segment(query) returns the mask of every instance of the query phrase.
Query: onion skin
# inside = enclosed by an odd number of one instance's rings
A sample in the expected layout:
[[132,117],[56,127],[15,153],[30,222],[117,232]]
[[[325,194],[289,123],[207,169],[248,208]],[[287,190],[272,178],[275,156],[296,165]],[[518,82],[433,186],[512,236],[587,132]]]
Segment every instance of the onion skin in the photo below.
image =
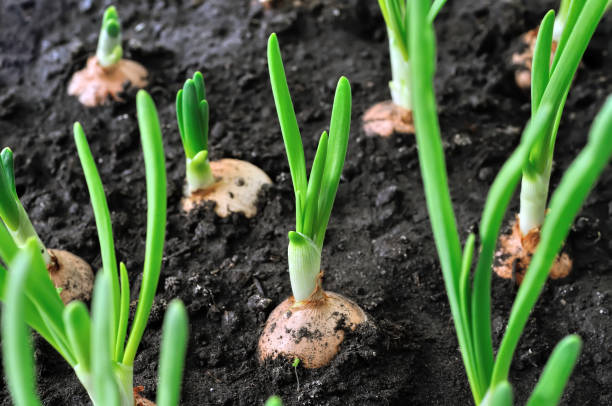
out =
[[100,65],[96,56],[92,56],[88,60],[85,68],[75,73],[69,83],[68,90],[69,95],[77,96],[80,102],[87,107],[95,107],[106,103],[110,97],[116,101],[123,101],[119,95],[124,91],[126,83],[135,88],[144,88],[147,84],[147,70],[140,64],[134,61],[123,59],[116,64],[109,67],[105,68]]
[[51,262],[48,267],[49,275],[53,283],[56,288],[61,288],[60,297],[65,304],[75,300],[86,301],[90,300],[93,288],[94,276],[91,267],[81,258],[67,251],[54,249],[49,249],[48,251],[51,258]]
[[372,136],[376,135],[386,138],[394,134],[414,134],[414,125],[412,111],[398,105],[390,101],[384,101],[376,104],[368,109],[363,116],[363,128],[367,135]]
[[263,185],[272,183],[269,177],[260,169],[249,162],[233,159],[222,159],[217,161],[210,161],[211,172],[217,181],[208,188],[195,191],[188,196],[183,198],[181,203],[184,211],[188,212],[206,201],[212,201],[216,202],[215,211],[218,216],[224,218],[234,213],[242,212],[249,219],[257,214],[257,196]]
[[[501,236],[499,240],[499,249],[496,251],[493,269],[498,276],[505,279],[515,279],[517,284],[521,284],[530,263],[533,255],[540,241],[540,227],[532,229],[524,236],[520,229],[519,217],[517,216],[513,225],[511,234]],[[549,272],[549,278],[554,279],[564,278],[569,275],[572,269],[573,261],[566,252],[561,252],[555,259]]]
[[297,357],[305,368],[319,368],[328,365],[337,354],[345,335],[345,330],[355,331],[356,327],[367,320],[367,315],[359,306],[349,299],[339,294],[331,292],[324,292],[319,286],[308,300],[296,303],[293,296],[285,300],[276,307],[269,316],[259,341],[259,358],[261,362],[282,357],[292,360]]

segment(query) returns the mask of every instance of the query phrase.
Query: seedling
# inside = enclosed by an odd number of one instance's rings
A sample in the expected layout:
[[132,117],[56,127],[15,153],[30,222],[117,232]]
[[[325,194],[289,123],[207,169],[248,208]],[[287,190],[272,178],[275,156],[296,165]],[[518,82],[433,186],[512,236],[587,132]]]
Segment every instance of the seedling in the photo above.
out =
[[[34,268],[37,261],[35,250],[23,249],[15,258],[10,267],[10,276],[2,267],[3,283],[7,289],[3,300],[5,305],[2,317],[2,340],[4,368],[10,392],[16,406],[33,406],[42,405],[36,393],[35,375],[29,333],[26,322],[29,312],[37,306],[28,299],[30,281],[37,278]],[[92,394],[94,405],[123,406],[114,385],[112,366],[108,364],[108,353],[104,351],[104,344],[110,345],[110,332],[107,308],[110,304],[107,296],[110,291],[110,285],[105,273],[98,274],[94,296],[91,322],[82,302],[74,302],[63,310],[63,319],[68,327],[69,339],[74,341],[76,351],[83,351],[84,360],[90,360]],[[178,406],[187,338],[187,313],[181,300],[174,300],[169,305],[164,319],[160,358],[160,374],[157,392],[157,406]],[[95,334],[101,334],[97,339]]]
[[8,148],[4,148],[0,154],[0,216],[2,227],[10,234],[13,244],[21,247],[25,246],[28,239],[32,238],[36,241],[51,279],[56,288],[61,289],[60,296],[65,304],[76,299],[83,300],[89,300],[93,286],[93,273],[91,267],[81,258],[65,250],[53,249],[47,249],[36,232],[17,194],[14,172],[14,163],[13,152]]
[[297,371],[297,367],[299,366],[300,360],[299,358],[295,357],[292,363],[292,365],[294,369],[295,374],[297,383],[297,391],[299,391],[300,386],[299,379]]
[[[605,11],[607,0],[595,0],[587,2],[572,1],[569,10],[554,58],[551,63],[550,56],[554,39],[554,27],[557,21],[552,10],[547,13],[541,23],[535,48],[533,70],[533,81],[531,89],[532,109],[532,120],[544,106],[552,106],[554,114],[550,116],[545,124],[544,135],[531,149],[523,170],[520,199],[520,212],[510,234],[501,238],[500,250],[497,254],[495,270],[498,275],[507,278],[515,277],[520,283],[522,279],[540,239],[540,229],[545,219],[554,148],[560,121],[564,106],[573,78],[588,44]],[[562,253],[554,262],[550,272],[552,279],[568,276],[573,262],[566,253]]]
[[298,357],[306,369],[326,366],[335,356],[344,337],[344,331],[335,329],[341,320],[348,329],[354,329],[366,320],[366,315],[354,302],[336,293],[323,291],[321,284],[322,274],[320,267],[322,247],[332,208],[338,187],[347,149],[350,128],[351,96],[350,84],[345,77],[340,78],[337,85],[332,111],[329,134],[322,132],[308,181],[306,177],[305,158],[298,124],[289,92],[277,37],[273,33],[268,40],[268,64],[271,83],[292,177],[296,203],[296,231],[289,231],[288,263],[293,296],[280,303],[270,315],[259,342],[260,357],[262,361],[282,355],[290,360]]
[[209,162],[208,153],[209,118],[209,105],[206,99],[206,90],[203,77],[200,72],[196,72],[192,79],[187,79],[182,89],[178,91],[176,101],[177,120],[180,134],[186,157],[186,180],[184,198],[182,202],[183,209],[188,212],[204,201],[212,201],[216,202],[215,212],[221,217],[226,217],[233,212],[243,212],[248,219],[257,213],[256,203],[258,193],[263,185],[272,183],[270,178],[259,168],[248,162],[235,159],[224,159],[217,161]]
[[[527,92],[531,88],[533,60],[536,49],[536,42],[541,26],[530,30],[521,36],[520,41],[523,47],[522,51],[513,53],[512,58],[512,63],[515,67],[515,81],[518,87]],[[563,36],[563,32],[567,30],[567,26],[575,23],[575,18],[587,2],[583,0],[578,1],[572,0],[561,0],[558,12],[554,20],[554,24],[552,30],[552,41],[549,55],[551,60],[555,56],[555,52],[560,41]],[[608,1],[608,9],[612,5],[612,1]]]
[[273,395],[267,399],[264,406],[283,406],[283,403],[281,398],[277,395]]
[[131,60],[123,59],[123,50],[121,44],[122,38],[119,18],[115,6],[109,6],[104,14],[97,47],[96,54],[88,59],[84,69],[75,73],[70,82],[68,89],[68,94],[77,96],[82,104],[89,107],[97,106],[105,103],[111,97],[116,101],[123,101],[119,95],[124,89],[127,84],[137,88],[144,88],[147,84],[147,70],[140,64]]
[[[409,134],[414,132],[412,113],[412,86],[410,76],[411,65],[407,37],[409,27],[408,4],[410,0],[377,0],[386,25],[389,44],[392,78],[389,84],[392,100],[378,103],[367,110],[363,117],[366,134],[388,137],[394,133],[403,134]],[[434,0],[430,8],[428,17],[433,21],[447,0]]]
[[[524,131],[520,144],[503,166],[490,189],[479,228],[480,244],[475,272],[470,276],[476,238],[473,232],[469,235],[462,253],[449,191],[433,86],[435,67],[435,43],[433,27],[427,16],[429,5],[428,0],[415,0],[411,5],[409,38],[411,59],[413,63],[412,78],[415,85],[413,94],[417,145],[428,210],[462,357],[475,403],[479,405],[512,405],[512,391],[507,381],[511,362],[523,329],[548,276],[548,272],[578,211],[612,154],[612,145],[609,141],[609,135],[612,131],[612,97],[608,99],[591,128],[588,143],[566,172],[551,201],[550,212],[543,224],[540,243],[513,304],[506,330],[495,358],[492,346],[491,313],[491,267],[497,238],[505,212],[533,147],[546,138],[549,120],[558,110],[543,98],[542,104]],[[531,406],[557,404],[580,351],[581,339],[572,335],[565,338],[556,346],[527,404]]]
[[[102,183],[82,128],[78,122],[74,126],[74,136],[90,194],[99,236],[103,268],[96,282],[91,322],[84,303],[78,301],[64,306],[44,270],[44,263],[35,238],[30,238],[23,249],[27,252],[22,256],[6,231],[0,227],[0,256],[16,275],[27,271],[25,321],[57,350],[73,369],[90,396],[95,405],[113,405],[134,406],[133,367],[135,355],[143,335],[151,309],[160,274],[166,222],[166,178],[164,154],[160,128],[154,103],[148,94],[141,90],[137,96],[137,112],[146,172],[147,194],[147,230],[142,285],[131,331],[127,336],[130,311],[130,290],[126,267],[121,263],[118,271],[109,211]],[[162,357],[162,378],[175,383],[180,376],[176,369],[181,369],[183,350],[179,350],[174,362],[170,356]],[[186,334],[183,327],[176,327],[179,341],[183,341]],[[6,272],[0,272],[0,283],[6,285],[8,276]],[[167,347],[175,348],[171,344],[162,346],[167,354]],[[6,293],[5,286],[0,286],[0,291]],[[26,261],[24,266],[18,261]]]

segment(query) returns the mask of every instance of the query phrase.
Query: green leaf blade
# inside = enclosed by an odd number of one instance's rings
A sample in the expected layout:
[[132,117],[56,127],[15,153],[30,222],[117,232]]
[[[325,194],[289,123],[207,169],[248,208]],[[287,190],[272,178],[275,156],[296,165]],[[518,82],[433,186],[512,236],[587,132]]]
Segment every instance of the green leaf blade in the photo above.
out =
[[64,322],[66,326],[67,335],[74,352],[77,363],[84,371],[91,371],[91,323],[87,309],[82,302],[75,301],[68,304],[64,310],[63,315]]
[[526,406],[543,406],[558,405],[566,385],[577,361],[582,347],[582,340],[576,335],[571,335],[564,338],[554,349],[533,392],[529,398]]
[[338,82],[335,94],[330,124],[329,139],[327,145],[327,153],[321,183],[321,189],[319,197],[317,221],[315,231],[315,243],[321,248],[324,240],[325,234],[337,192],[345,160],[350,132],[352,98],[350,84],[346,77],[341,77]]
[[133,365],[136,352],[143,335],[153,302],[159,279],[161,268],[166,226],[167,193],[166,172],[163,145],[160,126],[155,105],[152,99],[146,91],[140,90],[137,95],[137,109],[138,121],[145,164],[147,191],[147,224],[145,256],[142,285],[133,326],[128,341],[123,359],[123,363],[129,366]]
[[120,402],[119,391],[113,371],[112,355],[114,350],[113,345],[113,327],[112,314],[107,310],[111,305],[110,297],[111,293],[111,283],[107,273],[99,272],[95,280],[92,307],[92,333],[90,346],[92,369],[93,393],[90,393],[95,404],[114,406],[119,406]]
[[321,188],[321,182],[323,175],[327,154],[328,137],[327,132],[324,131],[321,136],[313,164],[308,182],[308,187],[306,197],[304,220],[303,233],[313,239],[313,229],[318,213],[318,200]]
[[17,197],[15,191],[15,184],[12,163],[12,153],[9,148],[4,148],[0,156],[0,217],[9,228],[14,231],[18,229],[19,225],[19,209],[16,201]]
[[33,356],[29,331],[24,321],[27,303],[27,299],[24,294],[32,261],[31,254],[26,251],[22,251],[11,264],[11,274],[6,292],[6,298],[2,314],[2,344],[4,369],[11,395],[17,406],[37,406],[41,404],[36,394],[35,373]]
[[552,37],[555,15],[554,11],[550,10],[541,22],[537,37],[533,55],[531,97],[532,115],[534,117],[540,105],[541,99],[548,82],[550,75],[550,63],[552,43]]
[[101,253],[104,272],[107,273],[111,282],[111,304],[113,324],[113,336],[115,336],[118,328],[120,307],[120,300],[119,279],[110,212],[106,198],[103,185],[92,154],[83,129],[80,123],[75,122],[74,127],[74,137],[77,150],[88,188],[95,219]]
[[[297,195],[301,193],[302,197],[306,197],[307,185],[304,152],[298,124],[288,87],[278,41],[276,34],[272,34],[269,38],[267,51],[268,55],[268,63],[271,85],[288,159],[294,188],[294,192],[297,200]],[[296,209],[296,216],[303,215],[303,207],[299,205]],[[303,223],[300,218],[296,218],[296,223]]]
[[120,280],[121,284],[120,305],[120,312],[118,333],[116,339],[114,360],[118,362],[122,360],[125,348],[125,339],[127,334],[128,324],[130,313],[130,288],[127,270],[124,263],[120,262]]
[[193,158],[199,152],[206,149],[204,137],[204,126],[200,109],[200,103],[197,96],[197,92],[195,84],[192,79],[187,79],[183,87],[181,108],[183,113],[182,117],[183,131],[184,129],[185,152],[188,158]]
[[175,299],[169,305],[164,319],[159,367],[159,382],[157,394],[157,406],[175,406],[179,404],[181,384],[186,350],[188,339],[188,326],[187,313],[183,303],[179,300]]

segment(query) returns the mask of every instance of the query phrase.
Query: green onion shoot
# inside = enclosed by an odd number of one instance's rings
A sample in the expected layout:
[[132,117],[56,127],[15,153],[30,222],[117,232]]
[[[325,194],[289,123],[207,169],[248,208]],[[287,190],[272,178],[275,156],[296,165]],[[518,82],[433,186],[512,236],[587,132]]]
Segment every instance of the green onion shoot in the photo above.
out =
[[270,396],[266,401],[264,406],[283,406],[282,398],[281,397],[277,395],[272,395],[274,396]]
[[248,218],[253,217],[257,211],[256,205],[258,192],[264,184],[270,184],[271,180],[261,169],[248,162],[235,159],[226,159],[210,162],[208,148],[209,126],[209,105],[206,99],[206,90],[203,75],[197,71],[192,78],[186,80],[182,89],[177,92],[176,103],[176,112],[179,131],[186,158],[186,180],[184,198],[182,202],[183,209],[188,212],[205,201],[212,201],[216,202],[215,211],[221,217],[226,217],[234,212],[242,212]]
[[[294,188],[296,207],[296,230],[289,232],[289,244],[288,251],[289,273],[293,295],[277,306],[270,315],[259,342],[260,359],[264,361],[281,355],[289,360],[300,359],[305,368],[317,368],[327,365],[335,355],[344,337],[343,331],[335,331],[340,318],[351,330],[366,320],[366,315],[356,304],[339,294],[322,291],[321,255],[325,234],[338,188],[346,154],[350,129],[351,103],[351,91],[349,81],[343,76],[338,82],[334,99],[329,130],[321,135],[309,177],[307,180],[304,152],[298,125],[290,95],[276,35],[271,34],[268,44],[268,64],[272,89],[285,145]],[[304,329],[317,333],[303,334]]]
[[117,64],[121,59],[123,55],[123,51],[121,42],[122,38],[119,18],[115,6],[110,6],[105,11],[99,36],[96,54],[97,59],[100,66],[107,68]]
[[[42,405],[36,393],[36,388],[33,357],[28,326],[33,326],[35,318],[28,312],[37,305],[27,297],[32,291],[25,282],[33,280],[40,282],[37,278],[35,268],[37,254],[34,250],[24,249],[14,259],[10,266],[10,277],[6,270],[0,267],[3,288],[6,288],[2,318],[2,348],[4,367],[10,394],[16,406],[38,406]],[[93,405],[120,406],[131,404],[120,393],[115,382],[116,378],[110,353],[104,350],[111,341],[109,312],[107,312],[110,285],[105,273],[99,273],[96,281],[91,319],[82,302],[72,302],[60,315],[65,325],[67,340],[74,345],[74,350],[81,364],[75,367],[90,383],[90,394]],[[157,406],[175,406],[179,404],[179,400],[188,331],[187,313],[181,300],[174,300],[169,304],[163,323],[157,396]]]
[[[542,226],[540,242],[514,302],[500,346],[494,356],[491,322],[491,271],[497,239],[507,208],[520,179],[525,163],[529,161],[534,147],[547,138],[551,118],[557,114],[559,106],[551,103],[552,97],[542,98],[542,102],[524,131],[520,144],[501,168],[489,191],[479,228],[479,248],[475,250],[476,236],[471,232],[462,250],[449,190],[433,84],[435,69],[435,37],[431,22],[428,18],[429,0],[416,0],[411,3],[409,39],[412,68],[414,111],[417,145],[426,201],[461,354],[474,400],[477,405],[512,405],[512,391],[508,381],[511,362],[522,332],[548,277],[548,272],[568,233],[574,219],[588,194],[612,156],[612,145],[609,141],[609,135],[612,131],[612,96],[608,99],[592,125],[587,144],[565,173],[551,200],[550,211]],[[570,335],[556,345],[528,401],[528,406],[557,404],[579,355],[581,344],[580,337]],[[572,66],[565,65],[566,75],[572,77]],[[573,54],[578,60],[581,53]],[[599,13],[591,9],[591,15]],[[470,272],[474,262],[475,270]]]
[[[160,274],[166,226],[166,173],[161,131],[154,102],[146,92],[141,89],[136,96],[138,121],[144,158],[147,190],[147,228],[142,283],[132,327],[128,335],[128,324],[130,316],[130,287],[127,270],[122,262],[118,267],[114,245],[111,218],[102,183],[82,127],[78,122],[74,126],[74,137],[90,195],[99,238],[103,268],[98,273],[93,294],[91,317],[83,301],[75,301],[64,305],[47,274],[37,239],[31,236],[22,248],[18,248],[6,228],[0,226],[0,257],[10,271],[0,268],[0,292],[17,293],[6,286],[18,285],[24,298],[0,297],[8,305],[15,305],[22,314],[18,319],[25,322],[38,333],[67,361],[86,390],[95,406],[134,406],[133,369],[134,360],[150,314]],[[177,405],[187,337],[187,318],[182,304],[169,305],[165,324],[160,367],[160,382],[158,388],[158,405]],[[17,353],[24,359],[24,367],[29,367],[27,351],[22,341],[23,328],[9,329],[6,324],[16,325],[15,320],[6,321],[13,312],[6,310],[3,328],[5,351]],[[29,389],[34,385],[31,381],[22,379],[30,372],[9,368],[12,395],[17,399],[19,380]],[[8,339],[13,333],[18,335],[21,347],[12,349],[6,347],[16,340]],[[24,285],[21,278],[29,282]]]
[[[558,130],[566,99],[573,79],[582,57],[593,34],[606,9],[607,0],[594,0],[586,2],[571,1],[569,13],[552,62],[550,57],[554,40],[555,13],[551,10],[546,15],[542,21],[538,32],[533,61],[531,95],[532,120],[544,106],[552,106],[554,114],[549,117],[542,137],[531,149],[523,170],[520,198],[520,211],[509,235],[502,236],[500,240],[500,249],[497,255],[495,270],[498,275],[507,278],[515,278],[519,283],[522,279],[540,239],[540,229],[546,217],[549,187],[553,161],[553,154]],[[572,262],[567,253],[561,253],[554,262],[550,272],[552,278],[566,277],[571,272]]]
[[[388,37],[391,71],[392,79],[389,83],[391,101],[379,102],[366,111],[363,118],[365,132],[370,135],[376,135],[387,137],[394,133],[403,134],[410,134],[414,132],[412,113],[412,100],[411,65],[407,35],[409,27],[408,4],[410,0],[377,0],[386,25]],[[447,0],[434,0],[431,5],[429,12],[429,18],[433,21]]]
[[128,84],[136,88],[144,88],[147,84],[147,70],[139,63],[123,58],[122,37],[119,17],[115,7],[110,5],[104,12],[96,53],[88,59],[84,69],[75,73],[69,83],[68,94],[76,96],[83,105],[93,107],[106,103],[110,97],[116,101],[122,101],[120,95],[124,90],[125,85]]
[[[512,63],[515,69],[515,81],[518,87],[526,92],[530,90],[532,82],[532,72],[534,61],[534,54],[536,50],[536,43],[540,30],[544,27],[540,26],[532,29],[523,34],[520,39],[522,49],[512,54]],[[574,25],[578,15],[587,2],[583,0],[561,0],[557,14],[553,17],[554,21],[551,34],[552,40],[549,57],[552,59],[555,55],[556,50],[566,31],[566,38],[563,40],[567,41],[567,35],[571,35],[571,28],[568,32],[567,25]],[[608,8],[612,5],[609,1]]]
[[81,258],[65,250],[46,248],[42,241],[36,232],[17,194],[14,171],[14,159],[13,152],[8,148],[4,148],[0,154],[0,219],[12,239],[12,243],[18,247],[24,247],[28,240],[32,239],[36,242],[51,279],[56,287],[60,290],[60,295],[65,304],[76,299],[83,300],[89,300],[93,286],[93,272],[90,266]]

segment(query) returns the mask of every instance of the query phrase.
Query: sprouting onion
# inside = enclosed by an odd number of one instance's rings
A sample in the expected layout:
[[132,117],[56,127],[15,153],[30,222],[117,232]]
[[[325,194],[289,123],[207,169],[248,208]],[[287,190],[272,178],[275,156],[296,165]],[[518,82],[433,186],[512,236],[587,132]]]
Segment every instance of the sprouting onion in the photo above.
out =
[[555,141],[562,113],[572,80],[588,44],[605,11],[608,0],[573,1],[563,0],[560,15],[567,14],[560,19],[565,21],[552,64],[550,60],[554,29],[556,22],[553,10],[549,11],[540,24],[533,60],[531,93],[532,103],[532,118],[536,115],[541,105],[551,105],[556,114],[550,118],[546,126],[546,135],[531,149],[529,159],[524,167],[521,189],[521,199],[519,219],[521,232],[526,235],[530,230],[541,226],[545,217]]
[[[567,234],[574,218],[599,175],[612,156],[612,145],[607,138],[612,131],[612,97],[608,99],[591,128],[588,143],[566,172],[551,201],[550,213],[544,222],[540,242],[511,310],[508,325],[495,359],[493,354],[491,326],[491,266],[498,233],[507,207],[534,146],[547,136],[548,123],[558,110],[558,106],[543,102],[527,127],[518,147],[502,167],[489,192],[479,229],[480,245],[474,274],[470,273],[475,245],[475,234],[470,234],[462,251],[449,191],[433,86],[435,67],[435,37],[431,22],[427,17],[429,6],[428,0],[415,0],[411,5],[409,39],[411,57],[417,145],[428,210],[463,361],[476,405],[511,404],[511,392],[507,384],[510,364],[522,331],[544,285],[551,265]],[[555,405],[558,401],[580,351],[580,339],[576,336],[568,336],[557,345],[531,397],[529,405]]]
[[[133,364],[152,306],[161,268],[166,222],[166,178],[164,154],[160,128],[154,102],[145,91],[139,91],[137,98],[137,112],[146,172],[147,194],[147,229],[142,284],[131,332],[127,335],[130,310],[130,291],[126,267],[121,263],[118,270],[114,247],[110,214],[101,181],[81,125],[75,122],[74,134],[78,152],[89,190],[99,236],[103,268],[97,278],[93,300],[91,320],[83,302],[73,302],[67,306],[63,305],[45,270],[44,263],[34,238],[28,239],[22,255],[4,228],[0,227],[0,258],[11,268],[11,273],[27,272],[25,321],[57,350],[70,365],[96,405],[134,406],[133,375]],[[175,388],[180,379],[181,359],[162,355],[162,381],[168,386]],[[175,310],[171,312],[180,321],[171,323],[176,334],[172,345],[162,345],[166,354],[169,348],[182,348],[185,344],[185,317]],[[8,274],[3,269],[0,275],[0,291],[5,292]],[[22,270],[13,261],[24,256],[28,259]],[[176,388],[167,398],[167,403],[176,397],[178,392]],[[184,350],[178,350],[178,356],[184,354]]]
[[89,57],[85,68],[75,73],[70,81],[68,88],[68,94],[78,96],[80,102],[85,106],[92,107],[106,103],[110,97],[116,101],[123,101],[121,94],[125,89],[126,83],[138,89],[145,87],[147,83],[147,70],[137,62],[123,58],[122,39],[120,23],[117,11],[114,6],[109,6],[104,13],[95,56]]
[[34,239],[37,243],[38,247],[53,283],[59,289],[62,300],[66,303],[76,299],[83,300],[89,300],[93,286],[93,272],[88,264],[82,259],[67,251],[55,249],[47,249],[36,232],[17,194],[15,181],[13,152],[8,148],[4,148],[0,154],[0,218],[0,222],[10,234],[14,243],[19,247],[23,247],[29,239]]
[[121,42],[122,38],[119,18],[115,6],[110,6],[105,10],[97,46],[96,55],[101,66],[106,68],[116,64],[121,60],[123,53]]
[[186,157],[186,177],[188,190],[190,194],[197,190],[206,188],[214,184],[215,180],[208,159],[209,108],[206,98],[206,91],[203,77],[200,72],[196,72],[192,79],[187,79],[182,89],[177,92],[176,104],[177,120],[180,134]]
[[[496,253],[495,272],[500,276],[506,278],[515,278],[520,284],[539,241],[540,230],[546,215],[550,179],[553,163],[554,147],[563,110],[573,78],[588,44],[605,11],[608,0],[595,0],[587,2],[574,0],[562,5],[568,8],[562,33],[556,47],[552,63],[550,56],[553,48],[555,19],[555,15],[552,10],[547,13],[541,22],[535,43],[531,76],[531,96],[532,118],[536,116],[543,106],[552,107],[554,114],[549,116],[542,131],[543,135],[531,148],[528,159],[523,166],[520,199],[520,211],[510,233],[500,238],[500,250]],[[550,278],[560,278],[568,275],[572,267],[572,261],[568,254],[563,252],[555,260],[550,270]]]
[[[336,326],[340,319],[344,320],[344,325],[353,329],[366,319],[365,313],[353,302],[339,294],[323,291],[321,285],[321,251],[338,187],[347,149],[350,129],[351,97],[350,83],[342,76],[337,85],[330,122],[329,135],[325,132],[321,135],[309,177],[307,180],[304,152],[297,120],[289,92],[277,37],[273,33],[268,40],[268,63],[273,94],[285,145],[294,188],[296,213],[296,230],[289,232],[288,263],[293,296],[278,305],[269,317],[259,342],[260,359],[264,360],[282,355],[290,359],[299,358],[306,368],[317,368],[328,364],[335,355],[344,336],[342,331],[337,331]],[[302,334],[310,330],[314,334]],[[297,339],[298,335],[304,339]]]
[[[364,113],[363,120],[364,131],[369,135],[378,135],[386,138],[394,134],[410,134],[414,132],[412,113],[412,100],[411,65],[407,33],[409,29],[409,0],[377,0],[386,25],[389,44],[392,79],[389,84],[392,100],[377,103],[371,107]],[[428,14],[428,18],[433,21],[447,0],[434,0],[431,4]]]
[[[46,284],[36,276],[37,254],[33,246],[22,250],[15,257],[10,267],[10,276],[4,268],[0,267],[1,284],[7,289],[2,299],[4,303],[4,310],[2,316],[2,332],[4,369],[12,398],[16,406],[37,406],[42,404],[36,394],[35,377],[31,345],[27,324],[33,325],[30,319],[35,314],[38,304],[27,297],[33,292],[28,286],[34,278],[42,287]],[[102,272],[98,274],[95,286],[91,321],[84,305],[80,302],[74,302],[63,309],[63,317],[69,341],[82,364],[74,369],[91,371],[88,377],[91,390],[90,394],[95,405],[116,406],[123,405],[116,385],[110,348],[112,340],[108,308],[109,302],[110,284],[106,273]],[[165,315],[162,336],[159,373],[160,377],[157,392],[157,406],[178,406],[187,335],[187,317],[185,308],[181,301],[175,299],[169,305]]]
[[[410,0],[378,0],[379,6],[386,24],[388,36],[392,73],[392,79],[389,85],[393,102],[398,105],[408,110],[412,110],[412,101],[409,46],[407,34],[409,29],[410,19],[408,15],[408,4]],[[447,0],[434,0],[428,12],[428,18],[433,21]]]
[[299,129],[284,72],[277,35],[271,34],[268,46],[268,58],[271,83],[289,163],[294,189],[296,205],[296,230],[289,233],[289,247],[288,252],[289,270],[293,295],[297,302],[305,300],[315,291],[321,263],[321,251],[332,208],[338,188],[347,149],[350,129],[351,95],[350,84],[344,76],[338,82],[332,112],[329,136],[326,131],[321,134],[309,178],[307,180],[304,153]]
[[181,203],[184,210],[188,212],[205,201],[212,201],[216,203],[215,210],[219,216],[225,217],[235,212],[241,212],[247,217],[253,217],[257,211],[256,205],[258,193],[263,185],[272,183],[270,178],[259,168],[248,162],[235,159],[226,159],[210,162],[208,151],[209,119],[209,107],[206,97],[206,90],[203,77],[200,72],[196,72],[192,79],[187,79],[182,89],[177,92],[176,103],[176,110],[178,126],[186,158],[186,180],[184,196]]

